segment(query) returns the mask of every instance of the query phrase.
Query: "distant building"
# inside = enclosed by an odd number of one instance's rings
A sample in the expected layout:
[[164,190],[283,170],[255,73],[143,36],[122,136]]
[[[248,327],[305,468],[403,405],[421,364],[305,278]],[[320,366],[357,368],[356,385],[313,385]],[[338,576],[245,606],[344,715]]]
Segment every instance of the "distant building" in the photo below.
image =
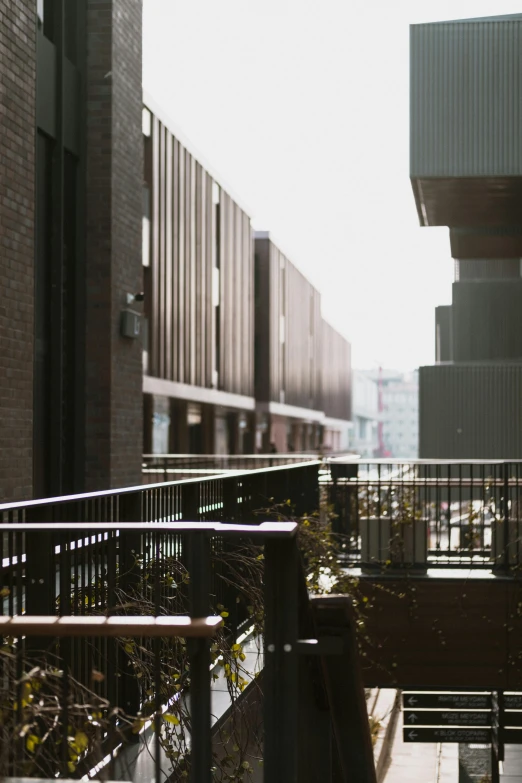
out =
[[386,452],[392,457],[401,458],[418,458],[419,421],[419,395],[418,372],[393,374],[383,370],[383,438]]
[[376,380],[363,371],[353,370],[353,427],[350,446],[353,451],[365,458],[373,458],[378,448],[378,386]]
[[[382,369],[383,371],[373,370],[365,372],[365,376],[374,382],[378,391],[380,382],[382,386],[382,413],[384,454],[380,456],[410,459],[418,458],[419,418],[419,394],[418,371],[406,373],[398,371]],[[377,441],[376,454],[381,445]]]
[[321,295],[277,246],[268,232],[257,231],[255,235],[255,341],[256,448],[267,453],[273,445],[278,452],[314,450],[323,448],[329,451],[338,451],[346,447],[351,421],[351,347],[349,342],[323,319],[321,313]]

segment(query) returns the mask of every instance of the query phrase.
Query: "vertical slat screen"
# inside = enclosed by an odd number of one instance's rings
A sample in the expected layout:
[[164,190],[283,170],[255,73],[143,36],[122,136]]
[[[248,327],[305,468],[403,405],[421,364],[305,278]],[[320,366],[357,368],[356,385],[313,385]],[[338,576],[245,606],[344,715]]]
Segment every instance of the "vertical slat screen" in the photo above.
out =
[[[152,114],[151,251],[151,301],[146,305],[150,313],[150,374],[165,379],[208,388],[213,384],[215,333],[213,295],[213,269],[216,263],[216,241],[215,206],[213,200],[213,178],[193,156],[156,117]],[[252,397],[254,389],[254,255],[250,218],[221,187],[220,192],[220,344],[219,389]]]

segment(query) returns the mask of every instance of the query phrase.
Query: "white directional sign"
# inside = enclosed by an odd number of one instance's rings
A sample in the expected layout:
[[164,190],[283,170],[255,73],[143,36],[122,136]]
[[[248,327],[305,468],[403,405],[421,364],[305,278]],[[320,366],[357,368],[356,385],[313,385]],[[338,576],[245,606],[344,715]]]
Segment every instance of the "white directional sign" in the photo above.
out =
[[491,741],[491,729],[483,728],[414,728],[404,727],[403,732],[403,738],[404,742],[443,743],[464,743],[489,744]]
[[430,710],[404,710],[404,726],[414,725],[423,726],[440,726],[485,727],[491,725],[491,713],[487,711],[454,711],[442,710],[438,711]]

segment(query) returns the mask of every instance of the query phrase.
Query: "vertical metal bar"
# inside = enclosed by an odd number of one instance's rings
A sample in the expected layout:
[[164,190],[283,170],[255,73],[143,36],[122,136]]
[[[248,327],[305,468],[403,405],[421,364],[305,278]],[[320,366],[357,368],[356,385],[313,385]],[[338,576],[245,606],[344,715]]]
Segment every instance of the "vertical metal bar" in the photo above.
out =
[[60,715],[62,736],[61,749],[62,773],[65,778],[69,777],[70,773],[68,768],[69,758],[68,725],[69,727],[69,665],[70,659],[68,653],[70,653],[70,647],[69,640],[62,639],[60,646],[60,653],[62,660],[62,706]]
[[63,249],[64,197],[64,105],[63,97],[64,47],[64,0],[54,0],[53,7],[54,41],[56,52],[55,117],[56,136],[53,152],[52,175],[52,247],[51,292],[51,396],[50,417],[51,421],[50,456],[51,492],[56,495],[62,494],[63,464],[63,299],[63,272],[64,254]]
[[[154,638],[154,670],[155,692],[155,709],[154,724],[155,732],[154,755],[156,783],[160,783],[161,775],[161,710],[162,706],[161,691],[161,638]],[[155,594],[154,598],[155,606],[155,614],[157,618],[160,613],[160,593],[161,587],[160,558],[161,554],[160,547],[160,535],[159,531],[151,537],[155,544]]]
[[[210,783],[212,762],[211,725],[210,658],[210,645],[207,639],[192,639],[187,641],[191,679],[190,700],[191,724],[192,728],[191,739],[191,758],[190,781],[194,783]],[[209,540],[204,533],[192,533],[186,537],[188,569],[190,578],[189,587],[190,613],[191,617],[202,617],[208,615],[210,596],[210,551]]]
[[509,494],[509,462],[504,462],[502,466],[503,480],[503,506],[502,510],[503,514],[504,536],[504,567],[508,570],[510,562],[510,557],[509,512],[508,496]]
[[295,649],[298,630],[298,595],[297,582],[298,552],[295,540],[267,540],[265,547],[265,654],[264,685],[264,759],[265,779],[271,783],[297,783],[298,759],[298,710],[299,702],[297,657]]

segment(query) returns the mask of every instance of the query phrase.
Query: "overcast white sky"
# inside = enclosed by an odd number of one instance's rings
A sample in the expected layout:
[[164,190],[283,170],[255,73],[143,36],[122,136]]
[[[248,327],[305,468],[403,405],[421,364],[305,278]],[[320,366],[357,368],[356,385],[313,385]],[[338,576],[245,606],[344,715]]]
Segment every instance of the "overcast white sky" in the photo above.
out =
[[255,228],[270,230],[284,251],[321,291],[323,315],[352,342],[354,367],[382,366],[409,369],[434,361],[434,307],[451,301],[453,270],[447,229],[419,229],[409,178],[409,23],[519,12],[521,4],[504,0],[420,0],[416,2],[375,0],[144,0],[144,87],[166,111],[233,190],[249,205]]

